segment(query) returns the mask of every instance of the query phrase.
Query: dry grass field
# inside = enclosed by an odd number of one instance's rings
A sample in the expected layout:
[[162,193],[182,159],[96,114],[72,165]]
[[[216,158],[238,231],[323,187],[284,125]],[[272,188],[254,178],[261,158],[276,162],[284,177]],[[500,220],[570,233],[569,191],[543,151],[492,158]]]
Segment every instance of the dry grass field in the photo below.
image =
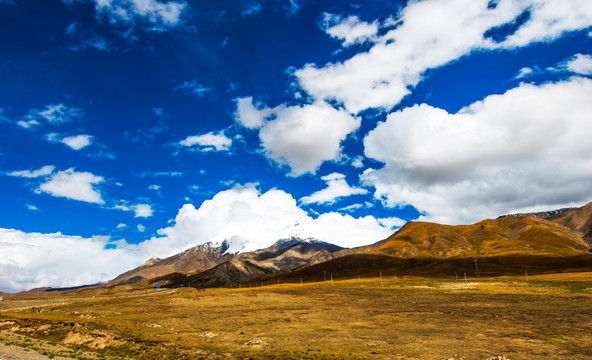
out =
[[592,273],[533,275],[526,281],[525,277],[503,277],[480,279],[441,279],[384,277],[382,285],[379,278],[290,285],[273,285],[253,288],[196,290],[186,288],[134,296],[126,294],[80,298],[80,292],[67,296],[57,294],[41,299],[6,299],[0,303],[0,352],[17,348],[50,358],[105,359],[455,359],[487,359],[493,356],[503,356],[508,359],[592,359]]

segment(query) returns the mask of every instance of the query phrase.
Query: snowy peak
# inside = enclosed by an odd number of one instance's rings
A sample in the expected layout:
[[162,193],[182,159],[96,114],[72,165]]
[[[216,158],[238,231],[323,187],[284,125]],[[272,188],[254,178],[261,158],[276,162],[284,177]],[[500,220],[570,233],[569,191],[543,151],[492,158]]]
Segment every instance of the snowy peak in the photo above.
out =
[[159,258],[155,256],[153,256],[141,265],[140,266],[140,267],[144,267],[151,266],[162,260],[162,259]]
[[225,240],[219,244],[215,244],[210,242],[190,248],[170,257],[164,259],[160,259],[153,257],[140,266],[134,269],[120,275],[110,282],[113,284],[132,284],[143,280],[152,279],[175,273],[193,273],[211,268],[232,258],[232,255],[226,254],[229,245]]

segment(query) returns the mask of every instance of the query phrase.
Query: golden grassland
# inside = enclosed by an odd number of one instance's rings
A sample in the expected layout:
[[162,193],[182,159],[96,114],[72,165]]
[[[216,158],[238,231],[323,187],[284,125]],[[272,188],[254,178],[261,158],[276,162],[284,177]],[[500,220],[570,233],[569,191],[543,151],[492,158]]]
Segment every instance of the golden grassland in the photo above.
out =
[[8,298],[0,303],[0,343],[33,350],[50,358],[105,359],[449,359],[484,359],[498,355],[511,359],[592,359],[592,273],[564,273],[544,275],[516,277],[441,279],[402,277],[367,278],[299,284],[284,284],[250,288],[197,290],[190,288],[166,290],[156,293],[147,288],[144,295],[126,293],[80,297],[82,293],[56,294],[36,299]]

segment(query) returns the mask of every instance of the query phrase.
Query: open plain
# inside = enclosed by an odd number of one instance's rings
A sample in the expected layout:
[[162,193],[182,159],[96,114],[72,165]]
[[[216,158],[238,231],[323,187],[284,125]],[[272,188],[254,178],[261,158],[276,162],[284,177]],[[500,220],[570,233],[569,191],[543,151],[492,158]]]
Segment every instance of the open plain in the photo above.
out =
[[19,348],[22,354],[7,359],[43,358],[112,359],[464,359],[559,359],[592,359],[592,273],[568,273],[518,277],[470,278],[465,282],[464,277],[455,278],[383,277],[339,280],[299,284],[252,284],[242,288],[197,290],[192,288],[166,289],[158,293],[148,289],[139,292],[92,296],[90,290],[30,298],[9,297],[0,303],[0,353]]

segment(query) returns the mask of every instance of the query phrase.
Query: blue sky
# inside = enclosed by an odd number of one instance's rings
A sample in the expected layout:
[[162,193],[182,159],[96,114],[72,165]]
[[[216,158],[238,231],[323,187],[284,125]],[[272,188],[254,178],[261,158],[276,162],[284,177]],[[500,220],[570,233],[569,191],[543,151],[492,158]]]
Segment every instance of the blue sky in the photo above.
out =
[[39,286],[68,286],[107,280],[153,256],[165,257],[202,242],[230,240],[234,252],[266,247],[279,238],[291,235],[309,236],[348,247],[372,243],[389,235],[404,223],[414,219],[459,224],[508,213],[581,205],[592,200],[591,134],[592,130],[592,4],[588,1],[435,0],[354,2],[299,0],[264,1],[66,0],[0,0],[0,290],[12,291]]

